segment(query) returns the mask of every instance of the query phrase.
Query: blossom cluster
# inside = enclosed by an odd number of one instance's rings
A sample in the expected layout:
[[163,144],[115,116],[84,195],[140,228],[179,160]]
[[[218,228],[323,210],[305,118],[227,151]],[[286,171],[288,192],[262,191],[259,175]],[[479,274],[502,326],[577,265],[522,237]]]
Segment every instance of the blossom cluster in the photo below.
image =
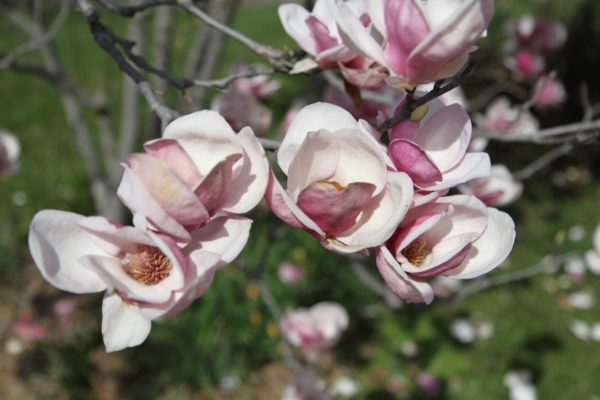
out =
[[[274,214],[290,226],[307,231],[327,249],[344,254],[374,255],[378,271],[394,293],[408,302],[433,302],[434,292],[429,280],[440,275],[465,280],[487,273],[506,260],[515,239],[515,224],[509,215],[487,205],[472,194],[449,195],[449,191],[469,181],[490,177],[492,170],[488,153],[470,150],[473,128],[469,116],[458,103],[436,99],[420,107],[385,134],[338,105],[319,102],[302,107],[290,121],[276,155],[280,172],[272,168],[252,127],[254,119],[236,118],[238,111],[200,111],[176,119],[165,128],[162,138],[145,143],[143,153],[131,154],[123,165],[124,175],[116,193],[133,215],[133,226],[124,226],[100,217],[87,217],[65,211],[43,210],[33,218],[28,242],[34,260],[45,279],[58,288],[76,293],[104,292],[102,332],[109,352],[140,344],[148,336],[152,320],[177,314],[209,289],[216,272],[238,255],[248,240],[251,220],[244,216],[264,198]],[[386,85],[398,91],[397,104],[378,113],[399,113],[411,100],[402,87],[414,95],[416,86],[452,76],[465,65],[476,41],[484,34],[493,12],[493,0],[429,1],[398,0],[346,1],[317,0],[312,13],[293,3],[280,6],[279,14],[287,32],[325,69],[338,69],[346,81],[360,89],[383,89]],[[310,309],[286,313],[281,322],[282,332],[290,342],[314,351],[331,347],[348,324],[347,313],[335,305],[323,303]],[[267,79],[237,82],[236,95],[262,97],[277,89]],[[494,186],[487,197],[498,198]]]

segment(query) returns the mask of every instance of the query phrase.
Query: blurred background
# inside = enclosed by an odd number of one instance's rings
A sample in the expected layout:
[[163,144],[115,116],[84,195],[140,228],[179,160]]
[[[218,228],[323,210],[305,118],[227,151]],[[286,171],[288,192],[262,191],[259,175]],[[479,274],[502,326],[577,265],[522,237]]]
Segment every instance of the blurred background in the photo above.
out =
[[[95,42],[84,19],[74,9],[66,11],[51,40],[68,81],[89,95],[90,105],[75,97],[76,114],[65,93],[63,78],[47,79],[3,63],[0,69],[0,128],[13,133],[22,145],[18,171],[3,176],[0,182],[0,394],[3,399],[56,398],[147,399],[279,399],[295,372],[285,364],[279,327],[260,297],[260,285],[266,281],[282,309],[308,306],[321,301],[337,301],[349,311],[351,321],[338,346],[318,360],[320,376],[333,390],[334,397],[377,399],[503,399],[515,394],[515,380],[534,387],[540,399],[600,399],[600,316],[598,309],[600,277],[584,263],[583,253],[593,247],[592,234],[600,222],[600,147],[597,139],[575,147],[525,180],[522,198],[504,209],[517,221],[516,246],[506,263],[491,274],[491,278],[531,268],[550,256],[557,267],[515,277],[514,282],[494,281],[496,286],[459,297],[451,293],[461,288],[440,288],[441,294],[431,306],[402,305],[373,293],[355,274],[348,259],[323,250],[318,242],[304,232],[279,227],[275,242],[268,232],[280,224],[263,204],[250,215],[255,220],[250,241],[236,263],[221,270],[207,294],[179,316],[154,323],[150,336],[142,346],[107,355],[100,334],[101,295],[76,296],[56,290],[44,282],[31,260],[27,246],[28,225],[36,211],[49,208],[91,215],[107,210],[128,219],[114,204],[98,205],[98,192],[118,184],[120,158],[99,161],[96,172],[82,154],[72,120],[88,124],[91,149],[103,148],[101,127],[96,123],[100,114],[113,129],[136,131],[130,148],[140,152],[142,142],[160,134],[160,127],[143,100],[127,97],[127,79]],[[582,121],[587,104],[600,103],[600,4],[595,0],[497,0],[495,18],[475,54],[476,68],[463,87],[467,100],[473,100],[472,115],[483,114],[496,94],[504,94],[516,104],[526,102],[530,88],[506,66],[507,21],[527,14],[564,24],[569,34],[563,47],[546,56],[546,68],[564,83],[567,95],[565,103],[550,111],[532,111],[543,128]],[[168,48],[167,69],[183,76],[189,65],[205,68],[205,78],[226,76],[237,62],[261,62],[249,49],[225,39],[217,51],[197,45],[199,22],[178,8],[172,13],[172,41]],[[297,48],[278,22],[276,1],[236,1],[220,17],[248,36],[279,48]],[[261,102],[273,112],[266,136],[280,138],[282,120],[299,95],[311,101],[321,98],[325,81],[317,76],[277,76],[282,88]],[[557,145],[492,142],[488,147],[493,162],[518,172]],[[0,10],[0,54],[2,58],[29,39],[8,12],[12,6],[27,14],[32,9],[27,3],[6,2]],[[148,43],[161,17],[152,11],[139,18],[138,38],[132,38],[125,17],[103,10],[103,21],[122,36]],[[209,106],[219,91],[180,93],[177,89],[156,83],[168,103],[183,111]],[[292,284],[282,282],[278,275],[281,264],[290,262],[301,270],[304,278]],[[48,1],[41,11],[51,30],[63,11],[59,1]],[[21,67],[48,61],[37,50],[19,57]],[[143,45],[137,49],[155,61],[160,51]],[[131,114],[123,115],[124,102],[140,102]],[[96,173],[106,177],[104,189],[96,184]],[[377,280],[375,263],[365,265]],[[215,66],[210,68],[202,57],[210,57]]]

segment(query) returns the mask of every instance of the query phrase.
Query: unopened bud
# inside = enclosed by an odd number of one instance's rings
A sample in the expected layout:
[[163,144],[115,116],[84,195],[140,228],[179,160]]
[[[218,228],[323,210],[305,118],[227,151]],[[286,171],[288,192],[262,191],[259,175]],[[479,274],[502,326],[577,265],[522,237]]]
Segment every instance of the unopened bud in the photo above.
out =
[[419,122],[425,117],[429,110],[429,105],[425,104],[416,108],[416,109],[411,112],[410,119],[413,122],[417,123]]

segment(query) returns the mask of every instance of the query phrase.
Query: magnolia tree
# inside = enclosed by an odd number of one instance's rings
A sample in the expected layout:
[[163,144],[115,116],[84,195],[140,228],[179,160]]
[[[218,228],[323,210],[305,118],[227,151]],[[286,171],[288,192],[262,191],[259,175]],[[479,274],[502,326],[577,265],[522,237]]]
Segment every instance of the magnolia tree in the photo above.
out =
[[[505,46],[506,66],[514,76],[510,90],[531,95],[520,105],[512,105],[497,87],[468,102],[458,87],[474,69],[472,54],[485,34],[494,13],[494,0],[317,0],[310,9],[298,4],[281,4],[275,16],[300,49],[282,50],[259,43],[227,25],[238,1],[147,0],[133,3],[104,0],[76,0],[76,8],[99,48],[125,74],[120,133],[115,135],[104,112],[110,100],[100,95],[90,96],[70,80],[52,46],[52,39],[74,4],[63,0],[51,25],[27,14],[27,6],[5,6],[13,22],[31,36],[31,43],[4,56],[2,65],[55,81],[90,176],[91,188],[100,216],[84,216],[65,210],[42,210],[32,220],[28,243],[33,260],[46,281],[60,289],[75,293],[103,292],[102,332],[107,352],[139,345],[150,335],[152,321],[178,314],[209,290],[217,272],[233,261],[252,240],[250,212],[264,199],[281,224],[308,232],[325,250],[347,255],[353,271],[392,306],[402,303],[432,303],[436,294],[448,295],[438,283],[477,278],[497,268],[509,256],[516,236],[512,217],[496,208],[515,202],[523,190],[522,181],[576,145],[594,138],[598,125],[591,112],[582,123],[542,130],[529,110],[557,107],[565,100],[565,90],[553,72],[547,73],[544,54],[560,49],[566,34],[562,26],[526,16],[507,25],[511,40]],[[334,346],[351,318],[341,305],[328,302],[282,314],[266,285],[262,292],[288,344],[302,348],[309,364],[318,353]],[[283,123],[280,139],[261,139],[271,126],[272,112],[263,101],[280,88],[272,74],[321,74],[329,86],[317,103],[299,98]],[[485,149],[489,140],[528,142],[559,141],[559,146],[515,176],[503,165],[493,165]],[[186,76],[177,76],[167,68],[174,9],[185,9],[187,18],[199,18],[198,48],[186,62]],[[263,58],[267,66],[237,64],[230,75],[214,80],[213,73],[224,36],[236,40]],[[140,108],[152,109],[158,134],[139,148]],[[140,27],[146,15],[154,16],[155,28],[153,59],[143,50],[147,40]],[[104,19],[109,11],[129,20],[127,38],[116,33]],[[2,168],[12,172],[18,147],[5,135]],[[94,111],[102,149],[93,147],[83,107]],[[170,101],[162,95],[169,85],[189,94],[186,102]],[[42,51],[42,65],[18,61],[24,51]],[[302,272],[287,264],[279,273],[288,281],[302,279]],[[308,380],[313,391],[318,380],[312,375],[287,391],[300,397]],[[211,109],[205,109],[207,89],[227,89],[212,99]],[[386,287],[364,267],[375,265]],[[131,210],[131,224],[124,224],[121,209]]]

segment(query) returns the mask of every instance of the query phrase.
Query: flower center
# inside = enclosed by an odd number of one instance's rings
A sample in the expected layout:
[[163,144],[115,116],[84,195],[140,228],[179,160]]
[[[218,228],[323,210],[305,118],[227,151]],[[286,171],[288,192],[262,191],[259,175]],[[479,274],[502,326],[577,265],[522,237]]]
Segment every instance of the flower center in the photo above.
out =
[[426,242],[424,238],[418,238],[412,242],[404,249],[401,252],[411,264],[417,267],[422,266],[425,262],[427,257]]
[[172,267],[172,263],[164,254],[161,250],[152,246],[142,245],[137,247],[137,252],[129,257],[124,266],[125,272],[133,279],[145,285],[151,286],[157,284],[169,276]]

